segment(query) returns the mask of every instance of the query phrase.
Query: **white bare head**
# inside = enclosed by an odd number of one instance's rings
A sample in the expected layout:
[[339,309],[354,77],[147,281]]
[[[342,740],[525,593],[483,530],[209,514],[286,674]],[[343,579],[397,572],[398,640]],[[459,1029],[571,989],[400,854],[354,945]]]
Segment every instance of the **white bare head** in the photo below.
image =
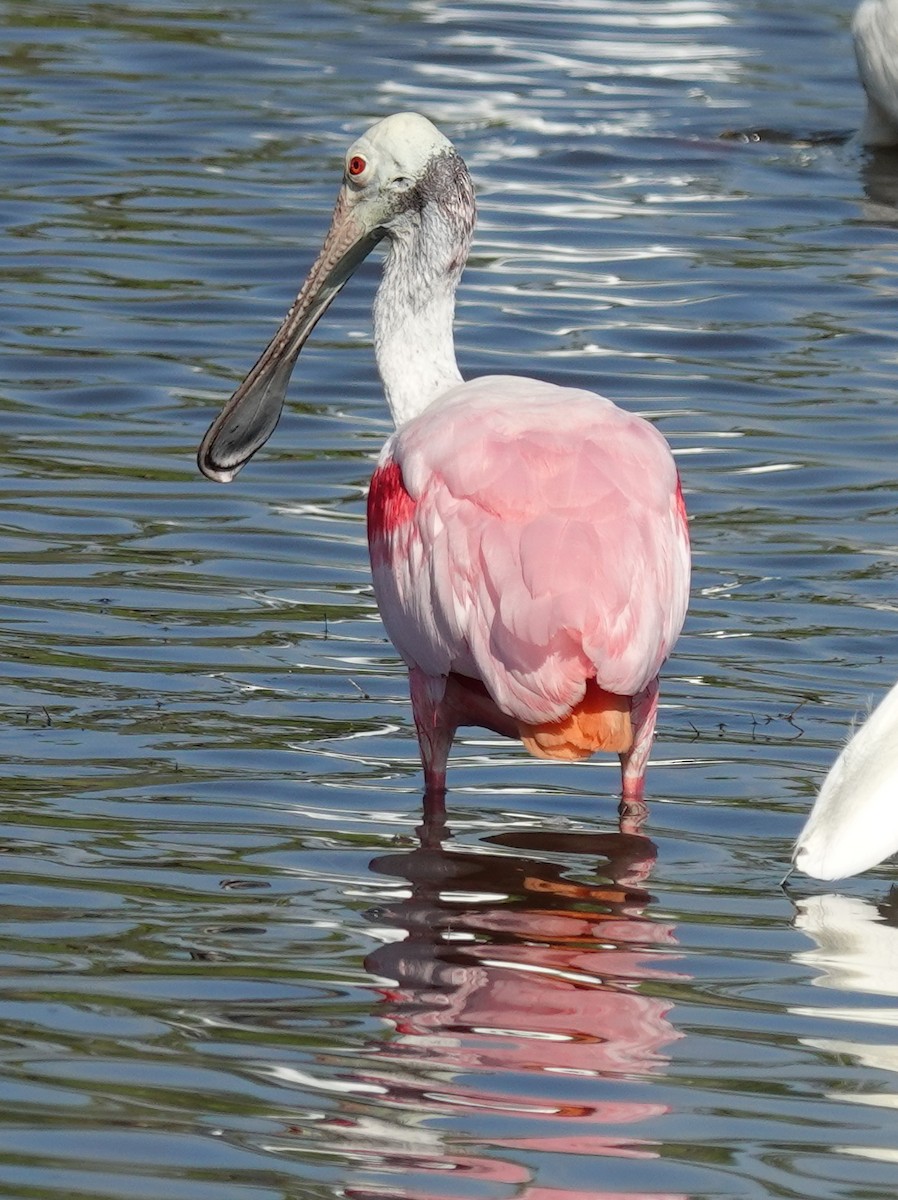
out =
[[[380,120],[351,145],[345,156],[343,182],[323,246],[290,310],[271,342],[208,430],[197,453],[201,472],[218,482],[229,482],[270,436],[278,422],[291,372],[301,349],[320,317],[363,259],[384,238],[396,251],[389,256],[385,284],[393,266],[390,308],[400,315],[425,311],[430,294],[449,296],[448,352],[445,331],[435,339],[427,329],[417,329],[416,346],[428,350],[440,381],[458,376],[451,339],[451,320],[455,286],[468,253],[475,215],[473,189],[467,169],[451,143],[425,116],[407,111]],[[385,339],[391,347],[407,335],[400,321]],[[379,361],[389,400],[390,390],[380,354]]]
[[[362,188],[373,186],[381,189],[403,190],[424,175],[431,160],[438,154],[455,154],[453,144],[426,117],[414,112],[404,112],[391,115],[376,123],[350,146],[345,157],[346,176]],[[364,170],[358,170],[357,158],[367,164]]]

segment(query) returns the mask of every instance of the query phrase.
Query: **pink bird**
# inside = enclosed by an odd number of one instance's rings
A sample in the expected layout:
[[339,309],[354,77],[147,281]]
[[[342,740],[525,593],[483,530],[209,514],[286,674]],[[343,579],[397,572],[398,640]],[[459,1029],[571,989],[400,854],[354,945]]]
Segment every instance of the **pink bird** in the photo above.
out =
[[667,442],[652,425],[596,394],[522,377],[488,376],[463,383],[455,357],[453,327],[456,288],[468,255],[475,218],[473,187],[464,162],[447,139],[422,115],[401,112],[377,123],[350,147],[330,231],[302,289],[270,344],[209,429],[198,452],[199,468],[213,480],[228,482],[271,435],[278,421],[293,364],[313,327],[360,262],[384,238],[388,251],[374,306],[374,340],[378,367],[396,429],[381,453],[368,496],[368,534],[375,592],[386,629],[409,669],[411,698],[424,772],[426,801],[442,808],[449,751],[458,726],[474,724],[519,739],[535,756],[580,760],[601,749],[620,755],[624,806],[641,800],[658,705],[658,673],[680,633],[688,602],[690,565],[687,519],[676,468]]

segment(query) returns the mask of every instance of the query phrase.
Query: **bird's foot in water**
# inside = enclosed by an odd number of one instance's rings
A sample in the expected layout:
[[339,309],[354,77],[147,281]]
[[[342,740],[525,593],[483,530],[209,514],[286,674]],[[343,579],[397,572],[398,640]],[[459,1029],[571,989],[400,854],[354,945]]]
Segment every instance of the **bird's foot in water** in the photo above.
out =
[[618,807],[620,833],[625,834],[640,836],[648,815],[648,806],[642,798],[640,789],[639,796],[623,796]]
[[423,822],[416,830],[423,848],[435,849],[440,847],[443,841],[451,835],[447,825],[446,806],[445,802],[446,792],[445,786],[440,787],[428,786],[424,793],[422,806],[423,812]]

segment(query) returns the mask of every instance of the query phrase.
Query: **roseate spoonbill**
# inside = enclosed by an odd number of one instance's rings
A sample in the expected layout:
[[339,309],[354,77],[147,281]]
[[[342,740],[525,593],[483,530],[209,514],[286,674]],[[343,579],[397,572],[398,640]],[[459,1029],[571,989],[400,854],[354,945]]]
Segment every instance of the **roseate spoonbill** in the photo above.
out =
[[292,368],[311,330],[360,262],[382,238],[388,251],[373,309],[376,361],[397,432],[383,446],[368,498],[368,535],[375,593],[386,629],[409,668],[411,697],[428,799],[441,808],[448,754],[457,727],[472,723],[521,740],[535,756],[579,760],[602,748],[620,754],[624,804],[639,801],[656,719],[659,671],[680,632],[688,601],[690,561],[686,515],[674,461],[667,443],[651,424],[595,394],[526,378],[493,375],[462,383],[454,352],[453,321],[456,288],[468,254],[476,212],[470,175],[451,143],[422,115],[400,112],[377,123],[350,147],[330,228],[318,258],[274,338],[207,432],[198,452],[199,468],[213,480],[228,482],[273,433]]
[[826,777],[808,819],[795,844],[793,861],[798,870],[817,878],[831,881],[859,873],[877,864],[898,851],[898,687],[897,683],[847,743]]
[[862,0],[855,12],[852,23],[852,31],[859,74],[867,97],[867,109],[859,135],[864,144],[875,146],[898,146],[898,0]]

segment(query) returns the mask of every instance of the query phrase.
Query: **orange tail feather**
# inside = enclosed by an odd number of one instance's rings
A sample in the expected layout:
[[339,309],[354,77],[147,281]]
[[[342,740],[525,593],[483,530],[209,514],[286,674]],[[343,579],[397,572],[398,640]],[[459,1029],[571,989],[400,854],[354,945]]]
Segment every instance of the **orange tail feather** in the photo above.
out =
[[630,715],[631,698],[602,690],[593,679],[588,681],[583,699],[564,717],[559,720],[536,725],[519,723],[520,737],[527,750],[536,757],[572,760],[585,758],[599,750],[623,753],[632,749],[633,737]]

